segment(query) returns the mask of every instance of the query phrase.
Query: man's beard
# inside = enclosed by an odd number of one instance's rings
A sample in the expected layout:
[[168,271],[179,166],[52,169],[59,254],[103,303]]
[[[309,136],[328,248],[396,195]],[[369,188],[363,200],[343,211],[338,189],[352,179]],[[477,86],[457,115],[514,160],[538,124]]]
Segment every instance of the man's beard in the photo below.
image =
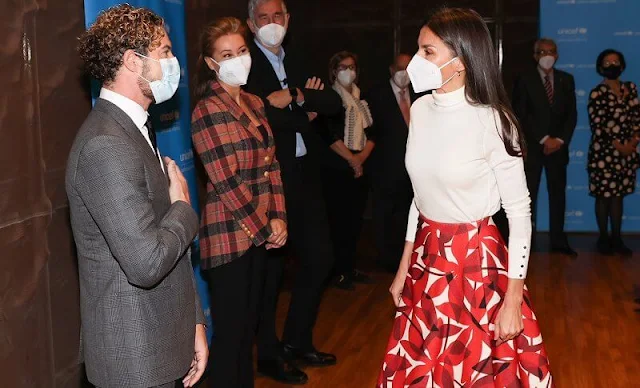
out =
[[155,99],[149,84],[145,79],[150,80],[150,73],[149,75],[150,70],[148,64],[148,59],[144,58],[142,76],[138,78],[137,82],[140,89],[144,96],[150,99],[155,103]]

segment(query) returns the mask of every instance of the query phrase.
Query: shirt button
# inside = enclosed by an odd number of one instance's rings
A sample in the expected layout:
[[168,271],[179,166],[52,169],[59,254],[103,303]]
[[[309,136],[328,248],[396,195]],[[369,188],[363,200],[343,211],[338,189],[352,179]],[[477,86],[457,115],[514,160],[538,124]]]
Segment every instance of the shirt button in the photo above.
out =
[[265,171],[264,174],[265,177],[268,177],[269,176],[269,172],[267,171]]
[[264,161],[268,163],[271,159],[270,156],[265,156]]

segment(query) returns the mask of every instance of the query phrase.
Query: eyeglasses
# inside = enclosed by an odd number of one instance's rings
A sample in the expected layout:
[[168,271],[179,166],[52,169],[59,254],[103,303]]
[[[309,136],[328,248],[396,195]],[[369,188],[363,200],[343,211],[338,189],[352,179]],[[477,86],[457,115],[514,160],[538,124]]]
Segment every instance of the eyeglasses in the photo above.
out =
[[357,65],[338,65],[337,68],[338,71],[348,70],[352,70],[355,71],[357,67],[355,66]]
[[605,61],[607,62],[603,62],[603,67],[618,66],[622,65],[621,64],[620,61]]
[[535,53],[540,56],[551,55],[555,55],[557,54],[557,50],[556,49],[552,49],[550,50],[537,50]]

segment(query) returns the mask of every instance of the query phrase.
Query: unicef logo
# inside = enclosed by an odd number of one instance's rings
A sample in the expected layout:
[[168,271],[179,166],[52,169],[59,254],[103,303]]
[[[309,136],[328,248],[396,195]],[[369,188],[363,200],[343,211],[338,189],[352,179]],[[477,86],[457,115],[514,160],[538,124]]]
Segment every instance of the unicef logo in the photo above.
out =
[[570,158],[572,161],[572,163],[576,163],[576,159],[578,163],[583,161],[581,160],[585,158],[585,152],[581,150],[573,150],[575,151],[570,151]]
[[585,35],[588,33],[588,29],[585,27],[578,27],[574,28],[564,28],[558,29],[558,35]]

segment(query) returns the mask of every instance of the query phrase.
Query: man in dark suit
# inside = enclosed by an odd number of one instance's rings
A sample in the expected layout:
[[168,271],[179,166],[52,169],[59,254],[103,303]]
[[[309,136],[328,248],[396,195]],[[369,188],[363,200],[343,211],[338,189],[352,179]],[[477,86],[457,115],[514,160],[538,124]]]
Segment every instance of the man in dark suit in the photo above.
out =
[[542,170],[545,169],[549,196],[550,220],[550,237],[552,251],[572,256],[577,254],[570,246],[564,231],[565,207],[565,192],[569,159],[569,145],[576,125],[577,117],[574,79],[572,75],[554,68],[558,56],[557,47],[554,41],[549,39],[539,39],[534,46],[534,57],[538,66],[523,74],[516,82],[513,94],[513,108],[524,130],[528,147],[525,165],[528,186],[531,195],[534,230],[537,198]]
[[410,115],[410,107],[416,97],[412,90],[406,69],[411,59],[411,55],[399,54],[390,68],[390,78],[371,92],[368,99],[375,130],[378,135],[375,148],[371,156],[369,172],[373,194],[373,212],[375,236],[378,253],[378,262],[386,271],[396,272],[403,250],[409,209],[413,197],[413,193],[410,180],[405,167],[405,155]]
[[317,366],[336,364],[336,356],[315,350],[312,340],[312,332],[325,282],[334,262],[325,204],[322,194],[318,156],[322,142],[318,135],[310,129],[310,121],[314,120],[317,114],[334,115],[342,108],[341,100],[331,88],[324,89],[322,81],[305,73],[302,54],[289,47],[285,50],[282,45],[290,17],[282,0],[250,0],[248,24],[256,39],[250,48],[252,55],[252,67],[246,89],[264,100],[267,118],[272,128],[276,145],[276,155],[280,163],[289,225],[289,245],[295,255],[297,267],[290,305],[281,344],[276,334],[275,314],[284,261],[282,254],[271,256],[268,260],[263,306],[258,329],[258,372],[281,382],[299,384],[307,382],[307,376],[295,366],[296,362]]
[[89,74],[102,83],[101,96],[78,132],[69,156],[66,174],[66,186],[79,265],[82,336],[82,351],[89,381],[99,387],[174,387],[179,378],[185,386],[194,386],[206,368],[208,353],[204,324],[205,320],[196,291],[189,247],[198,229],[198,218],[191,206],[186,182],[174,161],[161,159],[147,111],[150,105],[169,99],[176,91],[180,76],[179,65],[171,51],[171,44],[162,19],[149,10],[122,5],[102,13],[93,25],[80,39],[80,52]]

